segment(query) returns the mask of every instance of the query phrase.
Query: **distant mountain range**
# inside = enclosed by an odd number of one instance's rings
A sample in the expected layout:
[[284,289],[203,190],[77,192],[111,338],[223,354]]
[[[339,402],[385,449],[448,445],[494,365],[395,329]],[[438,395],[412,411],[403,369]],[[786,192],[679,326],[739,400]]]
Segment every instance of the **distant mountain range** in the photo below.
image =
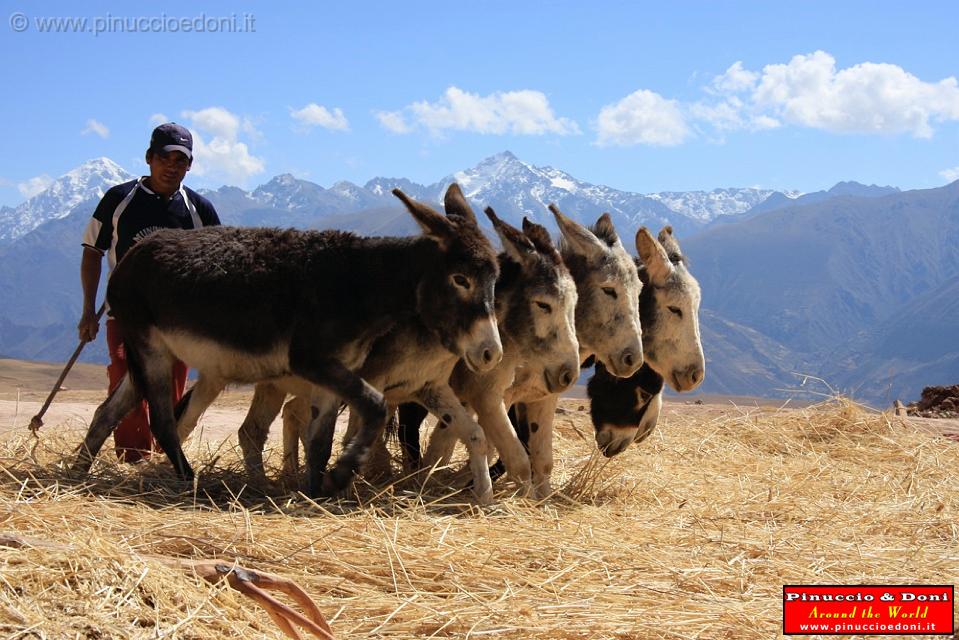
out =
[[[788,193],[776,192],[750,209],[746,217],[752,218],[759,214],[787,207],[811,204],[822,202],[841,196],[847,196],[867,198],[879,197],[901,192],[898,188],[889,186],[865,185],[855,182],[848,181],[838,183],[828,190],[802,194],[796,192]],[[743,220],[744,216],[725,216],[719,221],[724,222],[735,222]]]
[[[644,194],[627,192],[585,182],[552,167],[537,167],[522,161],[508,151],[485,159],[474,167],[449,175],[430,185],[422,185],[403,178],[374,178],[361,186],[345,181],[336,183],[328,189],[287,174],[279,176],[249,192],[230,186],[203,192],[232,223],[250,225],[289,225],[311,227],[328,226],[328,216],[338,216],[338,226],[349,229],[367,229],[386,234],[413,233],[416,228],[390,191],[397,186],[413,197],[440,204],[447,186],[454,181],[460,184],[468,198],[478,207],[492,206],[502,218],[516,222],[525,217],[555,228],[547,207],[552,202],[581,222],[592,223],[604,212],[609,212],[616,223],[624,227],[673,225],[677,232],[687,234],[700,230],[719,217],[730,218],[743,214],[772,195],[773,190],[750,188]],[[799,196],[799,192],[790,192],[785,198]],[[370,217],[379,220],[379,224],[370,225]],[[346,216],[358,213],[352,223]]]
[[[952,384],[959,379],[959,183],[933,190],[901,192],[897,188],[842,182],[827,191],[806,194],[750,188],[640,194],[587,183],[553,167],[535,167],[505,151],[426,186],[401,178],[374,178],[362,186],[343,181],[328,188],[285,174],[249,191],[232,186],[200,191],[214,202],[225,224],[338,228],[375,236],[417,233],[415,224],[389,191],[396,185],[414,197],[440,204],[447,184],[456,180],[477,209],[490,204],[508,221],[518,224],[523,216],[554,226],[546,207],[551,201],[580,222],[591,223],[603,212],[610,212],[628,247],[636,227],[672,224],[704,289],[702,327],[708,365],[704,392],[776,396],[800,383],[796,373],[819,376],[861,399],[881,404],[894,397],[913,399],[926,384]],[[80,297],[78,271],[81,233],[103,191],[133,177],[109,159],[100,158],[81,165],[20,206],[0,209],[0,356],[63,361],[75,346]],[[83,353],[86,361],[104,361],[102,338]]]
[[[381,209],[385,233],[413,232],[416,228],[406,215],[383,215],[382,209],[402,214],[404,210],[390,191],[397,186],[413,197],[440,204],[448,184],[456,180],[476,207],[492,206],[502,218],[518,222],[525,216],[553,227],[553,220],[546,207],[552,202],[581,222],[590,223],[606,211],[623,227],[673,225],[678,233],[687,234],[703,229],[718,218],[728,219],[740,216],[778,192],[755,188],[732,188],[703,191],[639,194],[587,183],[553,167],[537,167],[522,161],[507,151],[482,160],[474,167],[451,174],[429,185],[421,185],[404,178],[372,178],[363,187],[343,180],[327,188],[285,173],[249,192],[234,186],[199,190],[214,203],[224,221],[232,224],[311,227],[326,227],[326,218],[333,216],[346,228],[370,228],[367,212]],[[60,219],[88,200],[98,200],[110,186],[134,177],[107,157],[88,161],[55,181],[48,189],[15,208],[0,209],[0,246],[10,243],[50,220]],[[778,194],[787,200],[801,193]],[[357,214],[351,225],[348,217]]]
[[[863,196],[843,195],[801,203],[756,214],[750,212],[737,223],[713,226],[683,242],[703,291],[703,306],[720,317],[748,327],[783,350],[758,341],[748,351],[780,354],[775,365],[785,362],[792,371],[819,376],[837,388],[873,402],[885,403],[897,397],[917,398],[922,387],[931,384],[954,384],[959,378],[959,222],[959,181],[941,188]],[[779,386],[794,386],[795,376],[780,370]]]

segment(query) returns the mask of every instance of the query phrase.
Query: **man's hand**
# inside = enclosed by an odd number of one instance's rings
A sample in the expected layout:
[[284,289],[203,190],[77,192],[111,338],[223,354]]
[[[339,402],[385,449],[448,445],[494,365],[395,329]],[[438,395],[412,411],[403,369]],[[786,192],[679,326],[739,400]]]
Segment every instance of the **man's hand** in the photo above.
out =
[[99,319],[93,310],[85,310],[77,326],[79,338],[80,342],[90,342],[94,340],[98,334],[99,324]]

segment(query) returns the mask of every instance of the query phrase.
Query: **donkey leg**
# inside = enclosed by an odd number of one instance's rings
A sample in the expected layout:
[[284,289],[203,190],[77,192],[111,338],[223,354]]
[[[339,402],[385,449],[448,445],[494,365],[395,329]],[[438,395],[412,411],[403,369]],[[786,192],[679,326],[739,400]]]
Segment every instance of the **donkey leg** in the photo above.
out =
[[423,466],[428,467],[432,467],[436,465],[445,466],[449,464],[453,454],[457,441],[456,434],[440,419],[433,430],[430,434],[425,454],[423,460]]
[[263,459],[263,451],[269,432],[270,426],[279,413],[286,397],[286,392],[269,383],[256,384],[253,398],[247,414],[238,431],[238,439],[243,454],[245,470],[252,481],[265,484],[266,480]]
[[282,475],[288,478],[294,478],[299,471],[299,444],[301,440],[306,442],[306,431],[312,418],[311,413],[313,409],[309,398],[297,396],[287,402],[282,411],[283,423],[283,452]]
[[310,497],[317,497],[324,494],[332,495],[338,492],[327,488],[326,471],[332,451],[336,421],[341,403],[338,397],[324,391],[320,392],[315,391],[310,402],[303,402],[304,398],[298,398],[296,410],[290,412],[291,418],[296,417],[296,424],[291,420],[289,435],[284,437],[292,443],[295,433],[300,434],[304,445],[307,471],[307,492]]
[[520,441],[509,420],[506,407],[501,398],[485,396],[474,400],[479,422],[493,446],[497,449],[505,464],[507,472],[517,484],[521,494],[527,494],[529,490],[530,476],[530,460],[523,445]]
[[[384,430],[379,437],[375,439],[370,449],[365,465],[365,472],[369,478],[386,478],[391,475],[390,460],[390,455],[386,445],[386,434]],[[359,431],[361,424],[355,413],[351,410],[346,432],[343,439],[343,445],[345,449]],[[391,411],[390,416],[395,412]]]
[[[328,474],[324,475],[310,463],[310,492],[319,488],[312,483],[322,477],[322,489],[328,493],[337,493],[349,486],[357,470],[365,459],[370,447],[385,425],[387,414],[387,407],[384,395],[336,359],[313,359],[308,346],[292,344],[290,350],[290,365],[292,373],[306,379],[315,385],[327,389],[347,403],[351,411],[357,413],[363,425]],[[310,443],[307,456],[312,455],[314,444]]]
[[200,374],[198,381],[188,392],[189,398],[185,407],[181,405],[187,397],[186,395],[177,406],[177,411],[181,412],[177,419],[176,425],[177,433],[181,443],[187,439],[195,428],[200,417],[224,389],[226,385],[221,380]]
[[450,431],[452,435],[464,442],[467,448],[473,481],[473,491],[478,501],[483,505],[492,502],[492,482],[489,474],[488,461],[489,449],[486,436],[482,428],[467,411],[453,391],[446,385],[436,385],[424,388],[417,393],[418,400],[432,413],[440,419],[436,431]]
[[529,428],[529,445],[534,495],[538,499],[542,499],[550,495],[552,491],[550,480],[553,464],[552,434],[555,411],[558,404],[559,395],[551,395],[543,399],[535,402],[526,403],[526,417]]
[[101,405],[96,410],[85,438],[78,451],[78,455],[72,466],[72,470],[84,473],[88,472],[96,456],[107,438],[126,415],[137,406],[141,399],[141,395],[128,374]]
[[[509,419],[520,441],[523,445],[525,450],[529,453],[529,429],[526,420],[525,405],[521,403],[517,403],[510,406],[508,412]],[[494,464],[490,466],[490,472],[491,478],[494,482],[506,473],[506,468],[503,460],[499,457]]]
[[419,468],[422,458],[420,440],[420,427],[429,412],[417,403],[405,403],[398,406],[399,436],[404,458],[404,466],[407,472],[412,472]]
[[192,481],[194,474],[183,453],[177,433],[173,406],[171,373],[175,359],[165,347],[151,344],[148,339],[137,336],[132,336],[125,340],[125,344],[130,374],[137,386],[142,389],[149,406],[150,427],[154,437],[170,460],[181,479]]

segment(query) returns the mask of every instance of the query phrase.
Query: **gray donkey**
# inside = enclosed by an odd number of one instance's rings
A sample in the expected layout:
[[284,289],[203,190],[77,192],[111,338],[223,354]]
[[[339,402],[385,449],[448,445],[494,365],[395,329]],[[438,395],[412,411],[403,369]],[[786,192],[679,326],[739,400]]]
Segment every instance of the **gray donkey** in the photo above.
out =
[[[357,374],[375,341],[405,320],[418,317],[481,371],[495,366],[503,356],[493,309],[493,286],[498,273],[495,253],[472,216],[443,216],[394,189],[425,233],[415,238],[365,238],[339,231],[309,232],[291,230],[214,227],[187,232],[161,230],[138,243],[118,265],[109,282],[107,297],[114,315],[121,321],[130,374],[97,410],[74,466],[86,472],[107,436],[142,396],[149,401],[151,429],[181,478],[190,479],[194,475],[181,450],[171,398],[170,372],[174,359],[180,359],[198,371],[207,391],[204,398],[192,397],[203,409],[227,382],[253,383],[293,375],[346,402],[361,419],[362,429],[328,475],[311,463],[309,493],[336,493],[348,485],[387,417],[384,395]],[[323,442],[313,432],[307,436],[307,462],[323,457]]]

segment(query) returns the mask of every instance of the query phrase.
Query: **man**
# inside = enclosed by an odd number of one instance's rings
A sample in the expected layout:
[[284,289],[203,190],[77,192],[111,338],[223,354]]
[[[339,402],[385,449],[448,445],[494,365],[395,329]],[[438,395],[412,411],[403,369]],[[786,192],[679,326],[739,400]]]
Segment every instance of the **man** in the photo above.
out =
[[[192,136],[186,128],[174,123],[159,125],[153,132],[145,158],[151,174],[111,188],[105,193],[85,230],[82,243],[81,278],[83,293],[83,311],[78,327],[80,341],[92,341],[98,333],[99,323],[95,309],[95,300],[101,273],[102,256],[107,253],[110,272],[134,244],[151,233],[162,228],[196,229],[200,227],[220,224],[216,211],[209,201],[181,184],[192,163]],[[121,461],[132,462],[147,458],[156,447],[150,431],[146,401],[120,423],[114,433],[116,452]],[[127,367],[120,328],[111,316],[106,323],[108,347],[111,361],[108,367],[109,391],[113,391],[126,375]],[[174,368],[174,403],[182,396],[186,379],[186,366],[178,362]]]

